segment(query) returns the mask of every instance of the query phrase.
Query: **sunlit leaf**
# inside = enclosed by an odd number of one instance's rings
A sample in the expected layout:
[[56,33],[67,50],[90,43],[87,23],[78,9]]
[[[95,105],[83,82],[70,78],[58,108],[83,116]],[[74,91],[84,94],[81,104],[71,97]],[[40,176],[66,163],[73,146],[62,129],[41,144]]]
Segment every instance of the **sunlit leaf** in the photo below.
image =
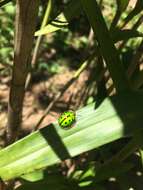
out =
[[63,12],[59,14],[56,21],[53,21],[46,26],[39,30],[35,32],[35,36],[43,35],[58,31],[58,30],[62,30],[63,28],[67,27],[68,23],[75,17],[76,17],[82,12],[81,9],[81,5],[80,1],[78,1],[72,0],[66,7]]
[[42,170],[39,170],[37,171],[23,175],[20,177],[28,181],[35,182],[33,181],[38,181],[44,179],[44,174]]
[[70,157],[78,155],[84,152],[95,148],[123,137],[131,135],[135,131],[141,129],[142,125],[142,120],[143,114],[142,110],[143,104],[142,94],[136,94],[132,93],[134,94],[129,94],[117,96],[110,98],[105,99],[96,109],[97,104],[95,105],[94,103],[80,110],[76,113],[77,120],[75,126],[68,130],[64,130],[60,128],[57,122],[35,132],[22,139],[0,151],[0,177],[5,180],[14,178],[33,171],[52,165]]
[[63,14],[63,13],[59,15],[56,20],[52,21],[51,23],[37,31],[36,33],[35,31],[35,36],[43,35],[48,34],[54,32],[58,30],[62,30],[64,28],[68,25],[68,23],[64,15]]

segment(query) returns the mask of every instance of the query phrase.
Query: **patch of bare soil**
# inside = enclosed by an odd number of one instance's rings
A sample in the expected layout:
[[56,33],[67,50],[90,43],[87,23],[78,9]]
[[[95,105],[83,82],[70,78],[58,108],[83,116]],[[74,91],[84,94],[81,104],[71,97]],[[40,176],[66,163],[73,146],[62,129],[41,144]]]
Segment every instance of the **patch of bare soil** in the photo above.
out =
[[[71,71],[66,69],[63,73],[53,75],[53,76],[46,80],[32,85],[31,89],[26,92],[25,95],[23,110],[23,121],[22,126],[23,130],[28,132],[28,133],[32,130],[39,120],[43,114],[45,110],[54,97],[62,88],[72,77],[75,71]],[[50,112],[45,118],[39,127],[43,127],[53,122],[58,118],[59,114],[65,110],[71,109],[73,110],[79,107],[82,103],[84,95],[85,84],[88,79],[88,72],[86,71],[81,74],[81,75],[77,81],[72,84],[70,88],[66,91],[60,99],[55,105]],[[1,78],[0,87],[0,129],[4,129],[6,125],[7,121],[7,110],[8,106],[9,88],[9,80],[4,78]]]

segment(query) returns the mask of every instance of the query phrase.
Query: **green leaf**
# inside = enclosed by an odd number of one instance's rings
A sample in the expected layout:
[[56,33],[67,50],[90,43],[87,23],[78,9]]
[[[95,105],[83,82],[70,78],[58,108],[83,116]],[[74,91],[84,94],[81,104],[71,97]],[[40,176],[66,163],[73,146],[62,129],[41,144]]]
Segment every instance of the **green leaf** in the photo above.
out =
[[64,15],[63,14],[62,12],[56,19],[56,20],[51,22],[51,23],[46,26],[41,28],[41,29],[36,32],[35,31],[35,36],[43,35],[48,34],[54,32],[58,30],[60,30],[64,28],[68,25],[68,23]]
[[57,19],[61,22],[53,21],[46,26],[39,30],[35,32],[35,36],[43,35],[58,31],[58,30],[62,30],[63,28],[67,27],[68,24],[73,18],[78,16],[81,12],[81,5],[80,1],[78,1],[72,0],[67,6],[64,11],[65,12],[60,13],[57,17]]
[[100,165],[96,167],[96,163],[93,167],[88,169],[88,170],[83,172],[83,173],[79,179],[79,183],[81,186],[86,183],[83,182],[88,182],[88,184],[92,184],[93,183],[95,184],[114,176],[115,177],[116,177],[122,174],[127,172],[128,171],[132,168],[134,167],[132,163],[121,163],[119,162],[117,163],[118,162],[110,164],[104,165]]
[[141,160],[142,168],[143,166],[143,148],[140,148],[139,151]]
[[73,173],[71,178],[75,180],[81,187],[87,186],[92,186],[97,184],[102,181],[109,179],[111,177],[116,177],[127,172],[133,168],[134,168],[134,166],[133,164],[128,162],[129,163],[114,162],[113,164],[113,162],[109,164],[103,164],[95,162],[91,162],[88,167],[82,171],[80,170],[78,170]]
[[73,157],[82,153],[93,149],[105,144],[126,136],[131,136],[135,132],[142,129],[142,122],[143,114],[142,110],[143,104],[143,95],[138,93],[130,93],[111,97],[106,99],[102,102],[92,104],[87,106],[76,112],[76,123],[74,127],[68,130],[65,130],[59,127],[58,123],[56,122],[41,129],[31,134],[20,140],[0,151],[0,176],[3,180],[7,180],[18,177],[25,174],[38,170],[57,163],[68,158]]
[[43,170],[39,170],[37,171],[23,175],[22,174],[21,178],[31,182],[33,182],[41,180],[45,177],[44,176]]
[[118,54],[113,42],[113,41],[110,36],[109,32],[102,14],[100,9],[96,1],[97,0],[81,0],[83,7],[95,34],[95,36],[98,41],[100,45],[101,52],[104,58],[112,78],[117,91],[124,91],[129,90],[129,87],[128,82],[126,78],[124,69]]
[[122,30],[115,28],[117,29],[112,32],[112,37],[115,43],[122,40],[127,40],[131,38],[142,37],[143,37],[143,33],[139,32],[140,31],[132,30],[128,29]]
[[74,183],[69,182],[66,178],[61,175],[62,174],[56,173],[58,174],[50,174],[46,175],[44,180],[41,180],[37,182],[33,183],[25,182],[27,183],[21,184],[23,185],[15,189],[18,190],[42,190],[40,189],[45,190],[67,190],[69,187],[70,185],[70,189],[73,190],[73,189],[75,190],[74,187]]

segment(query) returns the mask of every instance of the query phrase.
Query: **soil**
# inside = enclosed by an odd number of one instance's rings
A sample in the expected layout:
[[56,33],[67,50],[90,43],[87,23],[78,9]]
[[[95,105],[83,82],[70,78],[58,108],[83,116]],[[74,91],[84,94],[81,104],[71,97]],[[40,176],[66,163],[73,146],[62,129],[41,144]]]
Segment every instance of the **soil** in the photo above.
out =
[[[75,72],[70,70],[66,69],[65,70],[65,71],[61,73],[52,76],[43,81],[38,81],[40,82],[31,84],[30,89],[28,89],[25,93],[25,95],[23,107],[23,118],[22,129],[27,133],[29,133],[34,127],[40,119],[44,112],[44,111],[53,99],[57,92],[61,90],[61,89],[72,77],[74,73]],[[80,89],[84,89],[85,83],[88,79],[88,75],[87,71],[86,71],[81,74],[81,75],[77,81],[71,85],[71,87],[67,90],[66,91],[60,99],[55,105],[50,112],[45,118],[39,127],[43,127],[55,121],[58,117],[63,111],[71,109],[74,110],[78,108],[81,105],[82,101],[82,90]],[[0,80],[0,130],[2,134],[6,126],[7,120],[8,102],[10,86],[10,77],[2,77],[1,75]],[[78,103],[81,102],[80,104]]]

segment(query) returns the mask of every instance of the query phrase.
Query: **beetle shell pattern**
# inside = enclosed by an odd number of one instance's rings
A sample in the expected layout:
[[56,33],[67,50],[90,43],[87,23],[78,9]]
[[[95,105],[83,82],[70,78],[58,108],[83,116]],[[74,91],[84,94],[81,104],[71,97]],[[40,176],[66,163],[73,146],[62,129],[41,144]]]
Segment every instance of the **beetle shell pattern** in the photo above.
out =
[[62,113],[58,120],[59,125],[63,128],[66,129],[72,127],[76,119],[76,116],[74,112],[72,111],[64,111],[66,112]]

